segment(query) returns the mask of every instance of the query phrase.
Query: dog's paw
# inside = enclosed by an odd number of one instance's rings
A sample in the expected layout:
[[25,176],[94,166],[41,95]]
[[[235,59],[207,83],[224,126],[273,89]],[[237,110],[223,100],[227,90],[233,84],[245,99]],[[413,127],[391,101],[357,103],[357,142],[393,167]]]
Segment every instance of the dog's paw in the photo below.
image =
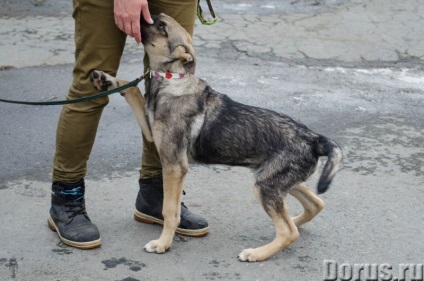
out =
[[255,254],[255,249],[245,249],[239,254],[237,258],[241,261],[246,262],[244,261],[253,262],[259,261],[258,260]]
[[90,75],[90,79],[96,89],[100,91],[105,91],[118,87],[118,84],[117,79],[110,75],[102,71],[94,70],[93,70]]
[[159,240],[152,240],[144,246],[144,250],[147,252],[152,253],[156,253],[161,254],[166,252],[170,247],[171,246],[167,246]]

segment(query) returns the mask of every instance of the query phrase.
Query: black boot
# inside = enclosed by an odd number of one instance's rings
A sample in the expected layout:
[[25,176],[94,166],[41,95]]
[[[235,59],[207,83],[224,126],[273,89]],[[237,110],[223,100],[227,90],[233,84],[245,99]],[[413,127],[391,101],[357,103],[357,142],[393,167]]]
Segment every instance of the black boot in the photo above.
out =
[[50,215],[48,219],[48,225],[50,229],[57,232],[61,241],[66,244],[81,249],[89,249],[101,246],[101,241],[98,228],[91,222],[86,212],[84,196],[85,188],[84,181],[83,179],[76,183],[61,183],[57,182],[52,184],[52,191]]
[[[152,179],[144,180],[140,179],[139,181],[140,189],[136,200],[134,218],[136,220],[145,223],[155,223],[163,225],[164,222],[162,214],[163,198],[163,184],[162,179]],[[204,218],[189,211],[187,207],[181,202],[181,217],[180,224],[176,230],[176,233],[188,236],[199,237],[206,235],[209,229],[207,221]]]

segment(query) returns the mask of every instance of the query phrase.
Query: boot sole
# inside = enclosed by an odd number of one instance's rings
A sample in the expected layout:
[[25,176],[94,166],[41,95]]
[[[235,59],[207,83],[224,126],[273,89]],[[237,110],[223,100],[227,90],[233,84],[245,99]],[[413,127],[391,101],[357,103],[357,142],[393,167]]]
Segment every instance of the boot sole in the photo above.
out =
[[60,239],[64,244],[80,249],[91,249],[96,248],[101,246],[101,239],[91,241],[87,242],[78,242],[72,241],[62,237],[60,233],[51,216],[49,216],[47,221],[48,225],[48,226],[53,232],[57,232],[58,235]]
[[[164,221],[148,215],[142,213],[137,210],[135,210],[134,214],[134,218],[135,220],[143,223],[152,224],[158,224],[163,226],[164,222]],[[175,232],[182,235],[192,237],[202,237],[208,234],[209,228],[210,227],[205,227],[205,228],[194,230],[187,229],[177,228]]]

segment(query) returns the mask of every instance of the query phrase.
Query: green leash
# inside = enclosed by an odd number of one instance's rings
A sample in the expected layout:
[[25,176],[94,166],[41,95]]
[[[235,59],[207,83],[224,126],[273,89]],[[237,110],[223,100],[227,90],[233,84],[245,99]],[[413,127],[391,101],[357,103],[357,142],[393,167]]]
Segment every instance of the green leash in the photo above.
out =
[[142,76],[124,85],[108,91],[102,92],[98,94],[92,96],[75,99],[69,100],[54,101],[42,102],[36,102],[18,101],[14,100],[0,99],[0,102],[17,104],[32,105],[61,105],[79,103],[89,101],[110,95],[121,91],[131,87],[136,86],[143,80],[149,72],[149,70],[147,70],[145,74]]

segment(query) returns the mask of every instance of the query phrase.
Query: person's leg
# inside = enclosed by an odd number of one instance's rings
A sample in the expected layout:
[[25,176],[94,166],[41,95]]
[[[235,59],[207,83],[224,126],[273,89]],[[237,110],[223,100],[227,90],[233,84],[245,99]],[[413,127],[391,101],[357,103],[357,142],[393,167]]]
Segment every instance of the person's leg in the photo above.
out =
[[[133,217],[140,222],[163,224],[162,208],[163,194],[162,169],[159,155],[154,144],[149,142],[143,137],[143,151],[139,183],[140,187],[136,202],[136,209]],[[193,36],[193,32],[198,0],[183,0],[179,1],[167,0],[151,0],[149,3],[149,8],[152,15],[164,13],[172,17],[178,22]],[[176,231],[177,233],[190,236],[205,236],[208,232],[208,224],[206,220],[200,216],[190,212],[184,204],[182,203],[180,224]],[[144,58],[144,63],[145,71],[149,66],[147,54]],[[146,95],[149,94],[146,86]]]
[[[74,0],[75,38],[76,49],[75,54],[75,63],[73,73],[73,81],[67,99],[73,99],[92,95],[97,93],[89,78],[90,72],[95,69],[100,69],[114,76],[117,71],[125,43],[126,36],[115,26],[113,12],[113,0],[98,1],[88,0]],[[76,182],[86,175],[87,163],[94,141],[101,114],[108,101],[106,97],[87,102],[67,105],[63,107],[58,123],[56,141],[56,151],[53,166],[53,181],[66,182]]]
[[[53,166],[52,205],[50,212],[49,226],[58,233],[63,242],[78,248],[92,248],[100,245],[100,236],[96,226],[91,223],[85,211],[84,198],[84,179],[87,168],[87,162],[93,145],[102,111],[108,102],[108,98],[101,98],[93,101],[63,106],[58,123],[56,137],[56,148]],[[76,49],[75,54],[75,63],[73,73],[73,81],[68,94],[68,100],[92,95],[96,92],[89,78],[90,72],[95,69],[101,69],[115,77],[125,44],[126,35],[118,29],[114,22],[113,5],[113,0],[96,1],[92,0],[74,0],[75,38]]]

